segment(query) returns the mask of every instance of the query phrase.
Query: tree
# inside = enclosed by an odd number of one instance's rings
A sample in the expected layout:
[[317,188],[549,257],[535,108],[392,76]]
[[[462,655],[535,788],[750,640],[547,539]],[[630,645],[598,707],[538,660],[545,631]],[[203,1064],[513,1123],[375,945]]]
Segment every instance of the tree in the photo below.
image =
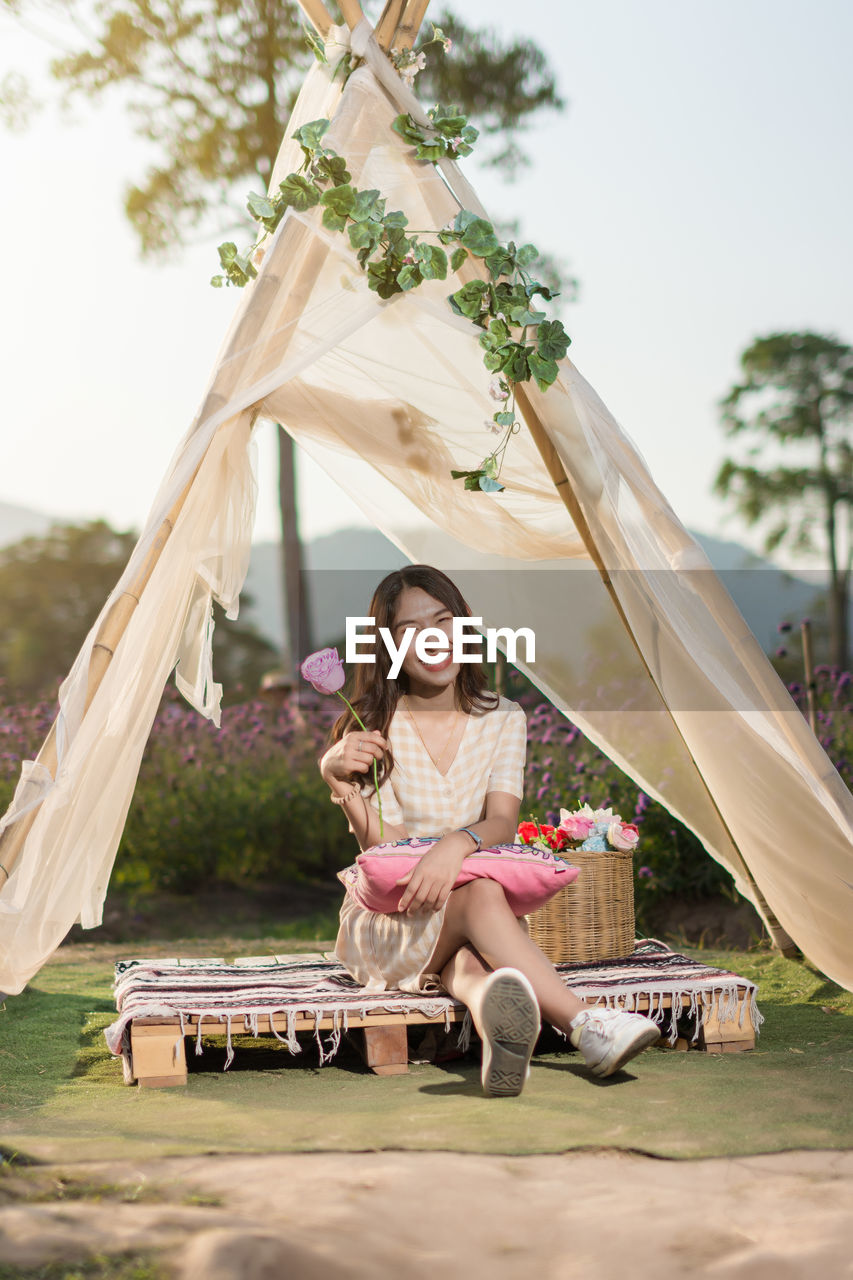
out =
[[[95,98],[118,89],[139,133],[155,144],[160,157],[140,182],[126,191],[125,210],[138,235],[143,254],[162,255],[186,243],[191,236],[214,234],[248,223],[244,202],[248,182],[265,190],[293,102],[312,55],[303,36],[303,13],[292,0],[95,0],[91,10],[80,0],[67,0],[70,16],[94,14],[95,25],[85,48],[52,62],[52,72],[69,97],[81,93]],[[523,158],[513,138],[537,110],[563,108],[544,54],[528,39],[504,44],[493,31],[471,31],[450,14],[437,16],[456,40],[455,61],[444,64],[438,46],[433,44],[421,84],[467,111],[490,138],[501,139],[489,159],[507,171],[517,171]],[[311,648],[296,499],[294,446],[291,437],[279,426],[279,474],[286,634],[291,648],[285,660],[294,676],[298,650]],[[7,120],[18,120],[27,103],[26,87],[15,79],[8,81]],[[22,18],[36,0],[0,0],[10,13]]]
[[[29,537],[0,550],[0,669],[4,676],[6,699],[54,695],[57,683],[69,670],[85,638],[124,569],[137,540],[137,533],[116,531],[101,519],[81,525],[56,523],[44,537]],[[215,640],[215,672],[222,681],[256,689],[261,675],[274,658],[274,648],[249,625],[226,620],[219,606]]]
[[748,524],[770,522],[764,544],[768,553],[785,542],[796,551],[826,554],[829,571],[830,662],[846,670],[848,665],[851,561],[853,554],[853,349],[833,336],[804,332],[771,334],[757,340],[740,356],[744,380],[734,386],[720,403],[726,434],[747,441],[747,461],[724,460],[714,482],[714,491],[731,499]]

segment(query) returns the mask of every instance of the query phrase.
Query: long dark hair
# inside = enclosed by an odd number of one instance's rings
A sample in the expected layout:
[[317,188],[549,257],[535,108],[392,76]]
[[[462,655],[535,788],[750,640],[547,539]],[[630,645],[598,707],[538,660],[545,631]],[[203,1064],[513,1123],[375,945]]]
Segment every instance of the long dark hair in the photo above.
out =
[[[377,729],[385,738],[401,695],[409,691],[409,676],[401,669],[396,678],[389,678],[391,658],[379,635],[379,627],[392,629],[398,600],[405,588],[418,587],[444,605],[456,617],[471,616],[471,610],[458,588],[442,571],[428,565],[416,564],[393,571],[382,580],[374,591],[368,615],[375,620],[373,626],[375,662],[356,664],[355,688],[350,701],[368,730]],[[493,710],[499,705],[499,695],[489,690],[482,662],[461,663],[456,682],[456,700],[458,708],[467,713]],[[327,748],[360,726],[347,706],[331,728],[326,744]],[[393,768],[393,756],[389,748],[377,765],[379,785]],[[372,781],[372,771],[367,775],[356,773],[349,775],[353,781]],[[366,626],[361,634],[369,636],[372,629]]]

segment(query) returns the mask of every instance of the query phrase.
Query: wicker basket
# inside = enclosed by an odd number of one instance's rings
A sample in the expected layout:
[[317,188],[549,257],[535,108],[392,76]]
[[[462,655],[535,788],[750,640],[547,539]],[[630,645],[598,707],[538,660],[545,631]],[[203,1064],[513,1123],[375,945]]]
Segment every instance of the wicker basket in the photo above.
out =
[[572,864],[580,868],[580,874],[574,883],[563,889],[541,908],[526,917],[531,937],[554,963],[574,963],[621,958],[634,952],[635,929],[632,852],[609,851],[604,852],[576,849],[568,855]]

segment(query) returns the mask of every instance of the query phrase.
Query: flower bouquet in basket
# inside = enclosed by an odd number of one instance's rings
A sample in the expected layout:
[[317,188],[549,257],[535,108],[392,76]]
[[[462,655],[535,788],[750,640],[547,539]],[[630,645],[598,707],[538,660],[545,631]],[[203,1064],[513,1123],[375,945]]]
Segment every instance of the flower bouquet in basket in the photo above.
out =
[[519,824],[515,842],[548,849],[559,855],[568,850],[576,850],[633,852],[639,840],[639,832],[636,824],[623,822],[619,815],[614,815],[612,808],[593,810],[587,803],[572,812],[564,808],[560,808],[560,823],[556,826],[539,823],[533,819]]
[[578,879],[527,918],[531,936],[553,962],[579,963],[618,958],[633,954],[635,933],[632,854],[640,839],[637,825],[625,822],[609,808],[593,810],[587,803],[572,811],[561,808],[559,825],[541,824],[532,818],[519,824],[515,843],[535,845],[550,851],[579,867]]

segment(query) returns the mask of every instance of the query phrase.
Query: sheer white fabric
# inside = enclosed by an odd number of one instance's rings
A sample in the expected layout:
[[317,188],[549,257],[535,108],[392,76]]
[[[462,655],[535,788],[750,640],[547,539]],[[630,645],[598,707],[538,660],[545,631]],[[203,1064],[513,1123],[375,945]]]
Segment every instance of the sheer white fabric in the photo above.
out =
[[[439,531],[474,580],[467,597],[487,626],[535,629],[536,662],[518,662],[544,694],[648,792],[681,818],[754,902],[750,874],[784,927],[825,974],[853,990],[850,924],[853,901],[853,801],[704,556],[654,484],[637,450],[569,359],[549,392],[529,391],[530,404],[562,464],[637,645],[632,642],[591,562],[530,434],[523,430],[508,446],[499,496],[464,491],[449,469],[478,466],[494,442],[483,425],[494,410],[475,334],[446,304],[454,282],[433,282],[384,303],[369,291],[344,236],[323,229],[318,209],[285,218],[228,332],[197,418],[177,450],[134,555],[110,602],[135,576],[171,507],[195,475],[187,500],[96,697],[84,717],[86,679],[97,623],[61,690],[60,766],[55,782],[38,767],[23,779],[4,823],[16,821],[34,798],[42,797],[35,823],[0,895],[0,990],[18,992],[76,921],[96,926],[143,750],[164,682],[177,661],[180,688],[199,711],[217,721],[219,691],[212,678],[210,603],[215,596],[234,614],[246,567],[254,510],[254,482],[247,451],[256,413],[277,419],[410,560],[451,565],[429,554]],[[356,186],[375,187],[418,228],[442,226],[461,207],[480,208],[455,164],[421,165],[389,125],[399,110],[420,110],[363,27],[353,35],[368,64],[352,75],[343,93],[319,64],[307,77],[277,163],[274,182],[301,163],[292,132],[306,120],[334,116],[328,143],[347,158]],[[402,493],[431,526],[414,534],[393,496]],[[457,282],[474,277],[477,265],[465,264]],[[549,567],[547,597],[539,568]]]

